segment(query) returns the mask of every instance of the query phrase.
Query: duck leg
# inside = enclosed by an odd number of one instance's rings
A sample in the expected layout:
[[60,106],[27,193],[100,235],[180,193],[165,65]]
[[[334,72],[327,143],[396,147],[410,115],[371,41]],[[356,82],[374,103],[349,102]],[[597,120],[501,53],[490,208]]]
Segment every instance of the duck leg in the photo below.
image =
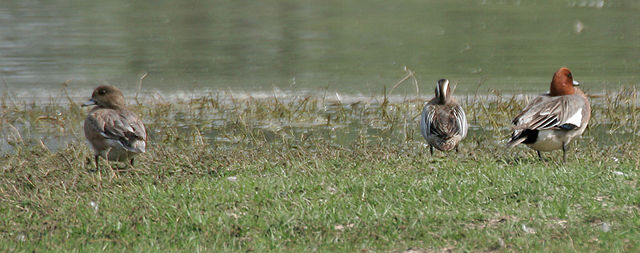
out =
[[134,158],[131,158],[130,160],[130,164],[133,168],[134,164]]
[[544,161],[544,158],[542,156],[540,151],[537,151],[538,156],[541,161]]
[[111,173],[111,179],[112,179],[117,176],[113,167],[111,166],[109,158],[110,157],[110,153],[111,149],[109,149],[106,153],[104,157],[107,164],[107,167],[111,170],[109,170]]
[[459,153],[458,145],[456,145],[455,148],[455,152],[458,153]]
[[566,155],[567,143],[565,142],[562,143],[563,158],[563,162],[566,163]]
[[99,155],[95,155],[94,158],[95,164],[96,166],[94,171],[92,172],[95,172],[99,170]]
[[433,155],[434,150],[433,152],[433,146],[430,145],[430,153],[432,157]]

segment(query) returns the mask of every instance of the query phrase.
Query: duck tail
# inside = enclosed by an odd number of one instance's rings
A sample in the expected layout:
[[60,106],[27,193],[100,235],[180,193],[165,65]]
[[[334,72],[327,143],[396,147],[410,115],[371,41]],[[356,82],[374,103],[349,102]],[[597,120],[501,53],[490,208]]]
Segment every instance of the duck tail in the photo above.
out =
[[506,144],[507,149],[508,148],[511,148],[523,142],[527,139],[527,136],[523,136],[523,131],[514,130],[514,131],[510,139]]
[[131,141],[129,141],[122,139],[124,140],[120,140],[119,144],[126,150],[130,152],[137,153],[145,153],[146,144],[143,140],[139,140],[135,139]]
[[506,146],[507,148],[511,148],[525,141],[526,139],[526,137],[521,137],[519,138],[512,138],[507,142]]

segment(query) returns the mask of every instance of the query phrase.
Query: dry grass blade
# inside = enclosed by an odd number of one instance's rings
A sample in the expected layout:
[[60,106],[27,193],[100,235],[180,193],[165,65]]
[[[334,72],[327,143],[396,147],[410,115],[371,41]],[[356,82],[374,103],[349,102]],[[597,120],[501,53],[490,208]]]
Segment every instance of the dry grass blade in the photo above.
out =
[[407,74],[393,85],[391,90],[389,91],[389,95],[391,95],[396,88],[401,84],[410,79],[411,79],[416,89],[416,96],[419,96],[419,87],[417,79],[415,77],[415,72],[405,66],[403,68],[406,73]]

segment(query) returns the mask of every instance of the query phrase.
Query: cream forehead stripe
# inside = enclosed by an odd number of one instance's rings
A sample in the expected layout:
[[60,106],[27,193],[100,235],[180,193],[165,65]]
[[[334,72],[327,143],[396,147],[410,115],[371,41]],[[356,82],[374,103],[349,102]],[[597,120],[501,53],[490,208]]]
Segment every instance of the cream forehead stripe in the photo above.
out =
[[443,89],[442,91],[443,97],[446,97],[447,95],[447,93],[449,82],[446,78],[445,80],[442,88]]
[[446,97],[447,94],[446,94],[449,82],[447,79],[443,79],[445,80],[443,85],[443,89],[441,92],[440,87],[440,83],[438,81],[438,84],[436,86],[436,90],[437,96],[440,96],[441,93],[442,92],[443,97]]

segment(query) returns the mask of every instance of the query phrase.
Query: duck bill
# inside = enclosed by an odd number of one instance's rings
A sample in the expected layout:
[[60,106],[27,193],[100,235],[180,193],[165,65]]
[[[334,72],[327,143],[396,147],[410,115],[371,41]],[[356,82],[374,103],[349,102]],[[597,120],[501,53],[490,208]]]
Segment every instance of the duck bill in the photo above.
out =
[[92,105],[96,105],[96,102],[92,99],[90,99],[90,100],[82,104],[81,107],[92,106]]
[[578,86],[581,84],[577,81],[573,80],[573,84],[572,82],[573,86]]

